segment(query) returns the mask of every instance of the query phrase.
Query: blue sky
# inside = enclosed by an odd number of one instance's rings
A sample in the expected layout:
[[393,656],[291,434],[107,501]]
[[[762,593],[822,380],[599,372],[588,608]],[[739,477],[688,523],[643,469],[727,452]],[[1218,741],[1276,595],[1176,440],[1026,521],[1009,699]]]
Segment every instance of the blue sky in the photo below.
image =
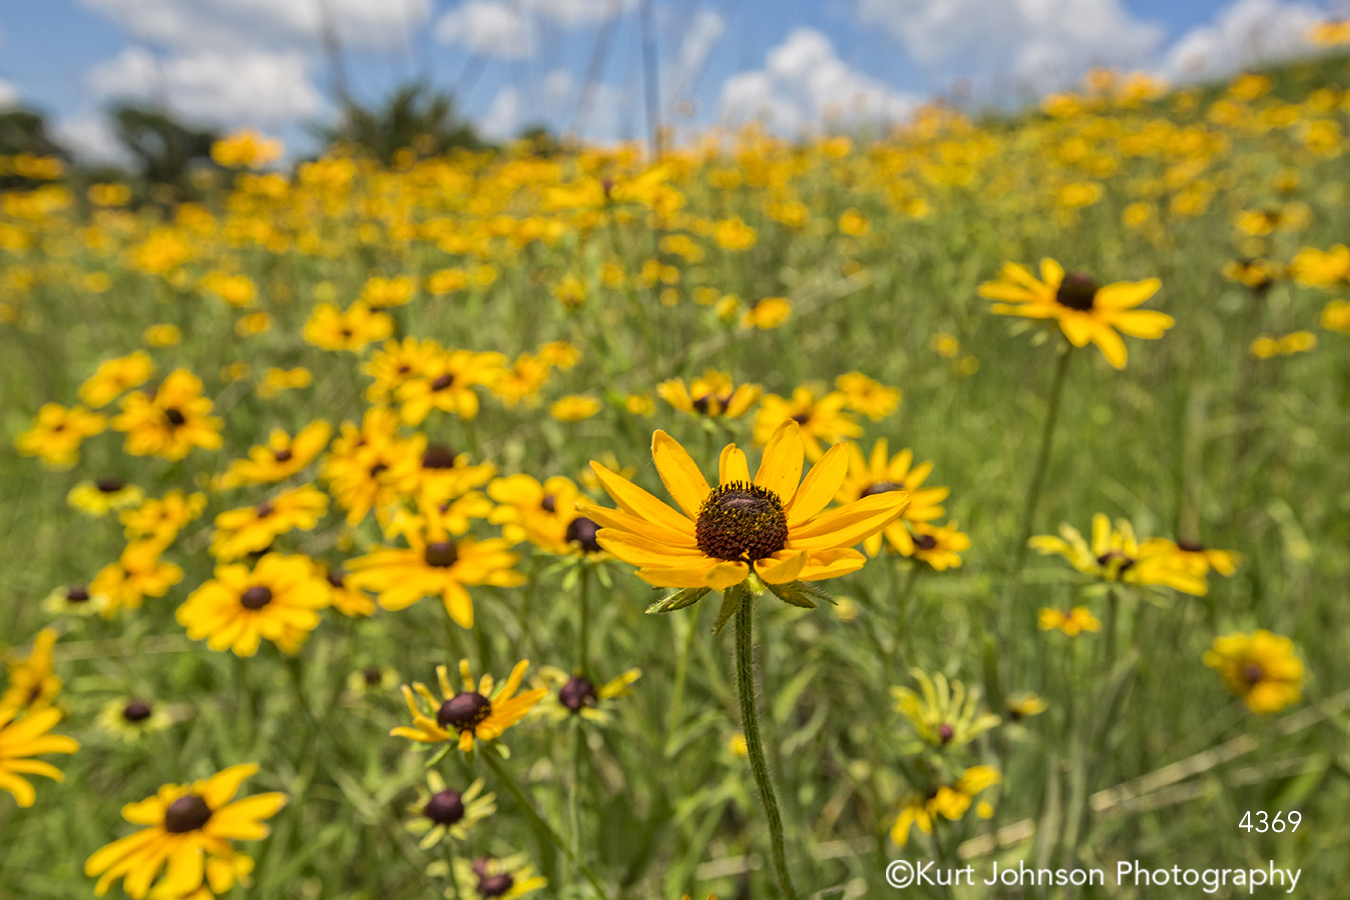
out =
[[[225,127],[250,123],[303,145],[306,124],[332,117],[333,68],[321,40],[326,24],[338,38],[345,75],[355,96],[371,101],[413,77],[456,91],[463,109],[495,138],[535,122],[605,140],[640,137],[646,128],[640,0],[0,0],[0,96],[46,111],[66,140],[93,154],[109,139],[100,112],[121,96],[166,103],[180,115]],[[1267,58],[1300,54],[1307,23],[1325,14],[1323,4],[1302,0],[650,0],[651,33],[662,87],[658,113],[688,130],[760,117],[784,133],[816,127],[827,118],[898,120],[916,103],[967,78],[977,102],[1015,102],[1073,82],[1093,64],[1146,69],[1177,79],[1217,76]],[[586,93],[591,114],[578,114]]]

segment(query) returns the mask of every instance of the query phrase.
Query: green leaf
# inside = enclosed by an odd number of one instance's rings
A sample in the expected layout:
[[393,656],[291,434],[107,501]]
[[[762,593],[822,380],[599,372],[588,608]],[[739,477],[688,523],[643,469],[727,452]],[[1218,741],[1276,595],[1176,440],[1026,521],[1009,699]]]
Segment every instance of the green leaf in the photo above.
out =
[[687,607],[697,602],[710,592],[711,588],[686,588],[669,595],[649,606],[646,610],[646,614],[666,613]]
[[454,740],[446,743],[429,759],[425,763],[425,768],[432,768],[441,762],[455,745]]
[[723,601],[713,628],[713,634],[717,635],[737,612],[748,593],[742,585],[735,585],[723,591]]

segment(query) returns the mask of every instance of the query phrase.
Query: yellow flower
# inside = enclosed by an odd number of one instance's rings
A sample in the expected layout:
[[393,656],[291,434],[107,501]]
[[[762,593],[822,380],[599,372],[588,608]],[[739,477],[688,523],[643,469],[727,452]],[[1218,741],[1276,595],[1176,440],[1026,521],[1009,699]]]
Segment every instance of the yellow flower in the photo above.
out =
[[987,712],[980,713],[980,693],[978,688],[967,692],[965,685],[959,681],[949,682],[941,671],[931,676],[915,667],[910,672],[919,683],[922,695],[908,688],[892,687],[890,692],[896,702],[895,709],[909,720],[922,740],[936,747],[961,747],[975,739],[978,735],[1000,724],[1000,717]]
[[132,261],[134,266],[148,273],[166,276],[170,274],[191,257],[193,248],[186,236],[174,228],[157,228],[149,234],[145,241],[133,250]]
[[93,517],[103,517],[113,510],[139,504],[144,498],[143,490],[133,484],[126,484],[116,478],[104,478],[96,482],[90,481],[79,482],[67,495],[67,503]]
[[1127,362],[1127,350],[1117,331],[1134,337],[1157,339],[1176,322],[1172,317],[1156,311],[1133,309],[1157,292],[1161,284],[1156,277],[1137,282],[1118,282],[1101,287],[1089,276],[1078,274],[1066,276],[1062,267],[1048,257],[1041,262],[1041,280],[1037,280],[1022,266],[1010,263],[1003,267],[998,280],[986,282],[979,287],[980,297],[1002,301],[993,305],[992,312],[1036,319],[1054,319],[1072,345],[1080,348],[1090,341],[1098,346],[1109,363],[1118,370]]
[[[416,435],[404,444],[398,460],[388,471],[389,482],[400,495],[413,498],[421,508],[442,507],[486,484],[495,475],[495,468],[489,464],[470,465],[468,454],[456,454],[448,447],[438,444],[429,444],[425,435]],[[486,510],[472,510],[473,517],[480,518],[486,514]],[[462,534],[468,529],[466,523],[463,528],[452,528],[453,533]]]
[[379,407],[372,407],[366,411],[360,428],[349,422],[342,423],[340,436],[334,440],[322,464],[321,477],[328,482],[330,491],[340,506],[348,511],[346,522],[349,527],[357,525],[373,507],[383,507],[395,502],[399,495],[393,472],[409,455],[409,442],[397,438],[398,418],[393,411]]
[[647,394],[632,393],[625,398],[624,405],[629,414],[647,417],[654,415],[655,411],[655,401]]
[[[191,894],[201,887],[208,871],[207,856],[229,861],[233,855],[231,840],[261,840],[270,830],[261,821],[275,815],[286,802],[286,795],[278,792],[259,794],[232,802],[243,782],[258,771],[256,763],[229,767],[206,780],[187,785],[164,784],[154,796],[123,806],[121,815],[130,823],[148,827],[104,846],[89,857],[85,865],[86,876],[101,875],[94,892],[102,897],[115,882],[123,878],[123,890],[135,900],[141,900],[149,893],[150,885],[167,861],[166,884],[179,896]],[[221,884],[219,873],[209,881],[213,889]]]
[[898,388],[888,387],[857,371],[844,374],[836,378],[835,386],[846,395],[848,408],[866,415],[869,419],[876,421],[886,416],[899,405],[902,394]]
[[1026,692],[1008,698],[1006,702],[1007,714],[1010,721],[1017,722],[1023,719],[1041,714],[1049,707],[1046,701],[1033,692]]
[[52,616],[71,615],[83,617],[103,612],[109,602],[107,596],[91,594],[87,586],[82,584],[73,584],[56,588],[43,599],[42,610]]
[[345,573],[341,568],[328,568],[324,575],[324,580],[328,587],[328,603],[341,614],[353,618],[366,617],[374,614],[376,607],[374,599],[364,592],[350,587],[346,584]]
[[427,789],[418,788],[418,800],[407,809],[414,817],[405,826],[408,832],[421,838],[418,846],[424,850],[430,849],[448,836],[460,841],[466,841],[474,824],[496,813],[495,794],[480,795],[485,783],[481,778],[475,780],[462,792],[450,790],[438,772],[433,769],[427,772]]
[[123,697],[107,702],[100,712],[97,721],[101,729],[127,743],[136,743],[145,735],[162,731],[172,726],[174,719],[164,704],[154,703],[132,697]]
[[415,378],[421,377],[442,351],[434,340],[421,341],[413,337],[406,337],[401,342],[389,340],[361,366],[362,372],[376,380],[366,390],[367,401],[376,402],[395,394],[406,383]]
[[[236,335],[245,338],[264,333],[270,329],[274,323],[272,316],[263,312],[256,312],[241,317],[235,322],[234,329]],[[239,380],[237,377],[229,380]]]
[[802,479],[803,437],[797,424],[789,420],[777,429],[769,440],[758,472],[752,482],[744,453],[731,443],[723,449],[719,465],[720,487],[711,489],[696,464],[675,440],[661,430],[653,435],[652,452],[657,471],[680,512],[596,462],[590,465],[619,509],[579,506],[580,511],[602,527],[596,541],[614,556],[639,567],[637,574],[648,583],[661,587],[723,590],[744,583],[753,573],[781,597],[792,592],[791,584],[838,577],[860,569],[866,558],[852,547],[895,520],[910,500],[904,491],[878,494],[829,512],[822,512],[837,493],[847,474],[847,447],[834,445]]
[[1101,188],[1097,183],[1088,182],[1086,183],[1073,183],[1063,186],[1058,192],[1056,198],[1058,205],[1067,209],[1075,209],[1094,204],[1100,199],[1102,192]]
[[502,859],[491,857],[477,858],[473,862],[455,857],[450,864],[456,866],[456,882],[463,887],[464,900],[514,900],[547,886],[547,879],[534,874],[534,866],[528,863],[523,853]]
[[553,403],[549,408],[550,415],[563,422],[576,422],[592,417],[602,409],[602,403],[594,398],[583,395],[569,395]]
[[1060,526],[1061,537],[1046,535],[1032,537],[1027,544],[1043,555],[1056,554],[1063,556],[1079,571],[1106,582],[1120,582],[1142,585],[1163,585],[1188,594],[1203,596],[1207,593],[1207,585],[1203,577],[1181,564],[1167,548],[1151,542],[1139,543],[1129,522],[1120,519],[1114,531],[1107,516],[1099,513],[1094,516],[1091,545],[1087,542],[1077,530],[1065,523]]
[[376,276],[369,279],[363,288],[359,301],[374,309],[378,309],[402,305],[409,302],[413,294],[414,286],[412,279],[405,276],[386,278]]
[[1203,656],[1204,664],[1218,672],[1231,692],[1242,698],[1253,712],[1271,714],[1301,700],[1300,689],[1304,680],[1304,664],[1294,655],[1292,640],[1263,629],[1249,634],[1237,632],[1217,638]]
[[447,268],[432,273],[427,279],[425,287],[430,294],[441,295],[451,293],[461,290],[467,286],[469,282],[468,275],[460,268]]
[[641,675],[641,669],[630,669],[603,685],[597,685],[582,674],[569,675],[562,670],[549,666],[540,668],[540,679],[550,692],[535,711],[556,723],[578,716],[600,725],[608,724],[610,717],[609,711],[600,705],[606,701],[631,694],[631,686]]
[[476,385],[490,386],[501,375],[506,360],[501,353],[460,350],[440,351],[427,361],[419,375],[404,382],[398,389],[397,396],[401,403],[400,418],[405,425],[415,426],[423,422],[433,408],[456,414],[461,420],[471,420],[477,416],[479,409],[479,398],[472,388]]
[[54,674],[52,663],[52,649],[58,637],[57,632],[50,628],[44,628],[39,632],[27,657],[22,658],[12,652],[7,653],[8,687],[0,699],[0,709],[25,710],[36,711],[50,706],[62,688],[64,682]]
[[220,374],[221,380],[227,383],[234,383],[246,379],[251,373],[251,368],[248,364],[241,361],[237,361],[224,366],[221,370]]
[[256,296],[256,286],[248,277],[241,275],[232,275],[217,271],[209,274],[202,280],[202,286],[218,296],[232,307],[244,307],[250,305]]
[[675,408],[686,413],[709,417],[738,418],[750,409],[760,398],[762,391],[758,384],[748,384],[734,385],[730,374],[709,369],[699,378],[693,379],[687,387],[682,379],[674,379],[660,383],[656,388],[658,395]]
[[1321,46],[1334,46],[1350,42],[1350,18],[1340,20],[1329,20],[1318,23],[1309,29],[1308,36],[1312,42]]
[[118,517],[125,530],[125,536],[130,540],[143,537],[148,537],[165,546],[172,542],[180,530],[200,516],[207,502],[206,494],[198,492],[186,496],[181,490],[175,489],[166,493],[162,498],[146,500],[135,509],[125,510]]
[[566,341],[559,340],[549,342],[541,346],[537,354],[538,358],[549,365],[558,367],[565,370],[573,368],[582,358],[582,351],[574,345]]
[[552,287],[552,293],[567,310],[575,310],[584,305],[587,298],[587,289],[585,283],[574,274],[569,272],[562,277],[559,282]]
[[867,233],[870,227],[868,219],[856,209],[850,208],[841,215],[838,222],[839,230],[846,235],[855,236],[861,236]]
[[599,527],[591,520],[575,511],[577,500],[584,499],[571,479],[561,476],[552,476],[543,483],[526,474],[517,474],[495,480],[488,486],[488,494],[497,504],[488,517],[489,522],[502,525],[503,538],[513,544],[525,539],[546,551],[558,554],[592,554],[602,552],[595,538]]
[[1221,271],[1226,279],[1239,282],[1258,292],[1264,292],[1276,281],[1286,276],[1287,272],[1284,266],[1276,262],[1263,259],[1246,259],[1225,261]]
[[1230,576],[1234,574],[1236,567],[1242,560],[1242,555],[1234,551],[1207,548],[1197,541],[1183,540],[1175,542],[1165,539],[1153,538],[1143,544],[1140,549],[1141,555],[1148,556],[1158,553],[1170,554],[1178,565],[1200,577],[1206,576],[1211,569],[1224,576]]
[[1350,247],[1338,243],[1325,252],[1312,248],[1305,248],[1296,255],[1289,266],[1289,272],[1292,278],[1301,284],[1322,287],[1329,287],[1341,282],[1350,281]]
[[950,785],[939,785],[926,796],[913,795],[902,805],[900,814],[890,831],[891,840],[899,847],[905,847],[912,826],[917,825],[922,832],[930,834],[939,815],[953,821],[962,818],[969,808],[974,796],[991,786],[1001,782],[1001,776],[997,770],[988,766],[976,766],[966,770],[959,780]]
[[284,653],[295,654],[320,620],[319,611],[328,605],[329,593],[324,583],[316,577],[313,564],[307,557],[267,553],[260,558],[251,572],[243,563],[215,567],[214,577],[193,591],[175,613],[175,620],[186,628],[190,640],[206,640],[211,651],[222,652],[229,648],[239,657],[254,656],[263,637],[276,644]]
[[951,521],[940,527],[934,527],[926,522],[912,522],[914,548],[913,557],[925,563],[938,572],[951,568],[959,567],[962,561],[958,553],[970,548],[970,541],[967,535],[959,531],[957,522]]
[[159,348],[176,345],[182,341],[182,332],[177,326],[170,324],[155,324],[146,329],[143,335],[143,339],[149,346]]
[[[472,751],[475,740],[486,742],[496,740],[508,729],[522,720],[532,707],[543,698],[548,690],[539,688],[516,695],[529,664],[525,659],[517,663],[507,681],[493,690],[495,682],[490,674],[485,674],[475,688],[468,660],[461,660],[459,669],[464,689],[457,694],[451,685],[446,665],[437,666],[436,672],[442,697],[439,701],[421,682],[402,686],[402,692],[413,720],[414,727],[399,726],[391,730],[390,736],[404,737],[419,743],[438,743],[456,739],[458,748],[464,752]],[[428,704],[429,713],[418,707],[417,696]]]
[[760,300],[745,313],[741,321],[741,328],[745,329],[754,328],[765,330],[773,329],[788,319],[791,315],[792,307],[790,300],[780,297],[771,297]]
[[257,388],[259,396],[269,399],[284,390],[307,388],[312,382],[312,374],[306,367],[297,367],[289,370],[273,367],[269,367],[266,372],[264,383]]
[[279,158],[284,151],[284,145],[279,138],[268,138],[255,128],[245,128],[213,143],[210,151],[212,159],[219,165],[230,168],[249,167],[260,167]]
[[513,568],[520,557],[509,550],[510,542],[500,537],[479,541],[470,535],[457,542],[450,539],[446,528],[436,515],[423,515],[401,532],[409,548],[382,547],[348,562],[345,583],[350,587],[375,591],[381,608],[395,612],[408,607],[425,597],[439,595],[449,616],[464,628],[473,628],[474,614],[472,600],[465,586],[488,585],[507,587],[523,584],[526,578]]
[[294,529],[311,530],[323,516],[327,514],[329,499],[327,495],[310,485],[304,485],[283,493],[256,506],[226,511],[216,516],[209,552],[221,562],[227,562],[266,549],[278,536]]
[[784,422],[791,420],[799,424],[807,456],[812,461],[818,460],[824,451],[820,443],[833,443],[844,438],[855,438],[861,435],[863,429],[843,410],[848,402],[847,395],[838,391],[827,393],[818,400],[812,390],[806,387],[798,387],[789,400],[772,393],[764,396],[754,424],[754,443],[764,445]]
[[1249,347],[1249,353],[1259,359],[1266,359],[1278,356],[1285,356],[1308,351],[1316,347],[1317,340],[1315,335],[1307,331],[1299,331],[1278,338],[1267,335],[1263,335],[1253,340]]
[[79,460],[79,447],[85,438],[102,432],[108,422],[103,415],[91,412],[80,406],[67,409],[59,404],[47,403],[42,406],[32,427],[16,439],[16,447],[23,456],[36,456],[52,468],[70,468]]
[[79,397],[82,403],[93,409],[104,407],[122,393],[147,381],[153,373],[154,365],[149,355],[144,350],[138,350],[129,355],[108,360],[100,364],[96,372],[79,388]]
[[20,807],[32,807],[36,798],[36,791],[22,775],[42,775],[59,782],[63,780],[63,773],[52,765],[31,757],[53,753],[74,753],[80,746],[73,738],[48,733],[62,717],[61,710],[51,707],[22,713],[17,708],[0,705],[0,788],[10,793]]
[[1323,328],[1341,332],[1350,336],[1350,302],[1337,300],[1330,303],[1325,307],[1321,315],[1320,323]]
[[1038,626],[1040,630],[1060,629],[1066,636],[1074,637],[1084,631],[1099,632],[1103,625],[1084,606],[1078,606],[1068,611],[1043,607],[1038,614]]
[[757,237],[755,229],[749,226],[737,215],[729,219],[718,222],[713,230],[713,236],[718,245],[727,251],[744,251],[755,245]]
[[123,397],[120,414],[111,421],[112,428],[126,433],[125,451],[136,456],[156,455],[174,461],[182,459],[195,447],[214,449],[222,444],[220,419],[210,415],[213,409],[213,401],[202,396],[202,383],[197,376],[183,369],[173,371],[153,392],[138,391]]
[[154,539],[132,540],[124,549],[117,562],[105,566],[95,577],[89,587],[89,594],[108,598],[101,611],[104,618],[109,618],[121,607],[136,609],[141,607],[145,597],[162,597],[183,578],[183,570],[178,566],[159,559],[165,545]]
[[345,312],[340,312],[336,306],[324,302],[316,308],[304,328],[304,336],[307,341],[325,350],[336,351],[342,350],[356,352],[368,344],[389,337],[393,330],[393,321],[388,314],[373,310],[368,306],[358,302]]
[[900,518],[864,541],[864,548],[871,557],[880,551],[883,539],[903,555],[913,555],[915,551],[914,539],[905,523],[925,522],[942,516],[945,510],[940,504],[951,491],[945,487],[921,487],[934,466],[930,461],[913,466],[913,453],[908,448],[890,458],[888,451],[888,443],[885,438],[875,441],[870,457],[864,458],[860,447],[853,441],[847,442],[848,474],[835,499],[843,505],[869,496],[894,491],[906,491],[911,499]]
[[307,466],[326,446],[332,430],[331,425],[324,420],[317,420],[304,427],[293,439],[283,429],[272,429],[267,444],[251,447],[248,459],[235,460],[220,478],[219,487],[223,488],[279,482],[291,477]]

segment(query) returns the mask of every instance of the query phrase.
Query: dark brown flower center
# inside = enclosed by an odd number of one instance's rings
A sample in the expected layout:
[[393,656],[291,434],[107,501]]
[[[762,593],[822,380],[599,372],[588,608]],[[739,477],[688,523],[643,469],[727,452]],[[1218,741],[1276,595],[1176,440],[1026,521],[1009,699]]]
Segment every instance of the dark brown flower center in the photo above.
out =
[[1066,275],[1057,291],[1056,300],[1061,305],[1079,311],[1085,312],[1092,309],[1098,289],[1098,284],[1089,276],[1079,273]]
[[596,537],[600,527],[592,520],[583,516],[578,516],[568,524],[565,535],[566,543],[579,545],[584,553],[599,553],[602,549],[598,543]]
[[447,469],[455,467],[455,455],[451,448],[444,445],[435,444],[428,447],[422,457],[421,463],[423,468],[430,469]]
[[455,564],[458,558],[456,545],[450,541],[436,541],[428,544],[424,552],[424,561],[429,566],[447,568]]
[[1264,676],[1264,672],[1261,666],[1255,663],[1249,663],[1243,667],[1243,678],[1250,684],[1256,684],[1263,680]]
[[326,575],[326,579],[331,586],[338,588],[342,587],[344,583],[345,573],[339,568],[333,568],[328,571]]
[[697,546],[709,556],[720,559],[750,562],[768,557],[784,548],[788,535],[787,518],[780,499],[774,492],[752,483],[734,482],[719,487],[712,491],[701,507],[696,525]]
[[369,469],[368,474],[371,479],[378,477],[382,472],[386,471],[389,467],[385,462],[378,462]]
[[255,507],[255,514],[260,518],[267,518],[275,512],[275,506],[268,502],[265,502]]
[[1135,560],[1127,556],[1123,552],[1116,550],[1112,550],[1107,553],[1097,557],[1098,564],[1104,567],[1109,567],[1114,563],[1118,563],[1117,572],[1123,573],[1134,565]]
[[715,416],[725,411],[731,400],[731,395],[721,396],[706,394],[700,396],[692,401],[693,408],[700,414],[708,415],[712,409]]
[[182,412],[175,408],[167,408],[164,414],[170,425],[174,427],[180,427],[186,423],[186,419]]
[[556,497],[552,494],[546,494],[542,499],[540,504],[542,509],[550,513],[556,512]]
[[273,595],[270,589],[264,586],[253,586],[244,591],[240,598],[241,605],[246,609],[256,611],[268,605],[273,600]]
[[437,723],[443,728],[453,728],[458,731],[471,731],[491,715],[491,700],[479,693],[470,691],[461,693],[443,703],[437,713]]
[[284,448],[279,450],[274,451],[274,457],[277,462],[282,463],[290,461],[293,457],[293,453],[289,448]]
[[593,683],[582,676],[574,676],[559,690],[559,700],[566,708],[575,713],[580,711],[584,707],[594,707],[599,700]]
[[1179,539],[1177,543],[1178,548],[1187,552],[1200,552],[1204,550],[1204,545],[1197,540],[1185,539]]
[[96,486],[99,491],[103,493],[115,493],[122,490],[125,486],[121,480],[114,478],[105,478],[97,481]]
[[441,825],[450,826],[460,821],[464,816],[465,810],[461,795],[457,792],[449,790],[445,790],[432,795],[423,810],[423,814],[434,823]]
[[792,416],[791,419],[801,425],[806,425],[810,419],[810,412],[805,412]]
[[365,668],[361,674],[364,681],[367,685],[374,685],[380,682],[382,678],[382,674],[380,670],[376,668]]
[[936,548],[938,541],[931,535],[925,534],[921,534],[914,537],[914,542],[917,548],[924,551],[929,551]]
[[182,834],[202,829],[212,816],[212,811],[201,796],[189,793],[174,801],[165,811],[164,826],[165,830],[173,834]]
[[444,390],[452,385],[454,379],[453,375],[446,373],[433,380],[430,385],[431,390],[436,391]]
[[504,895],[514,886],[514,879],[510,873],[501,873],[480,878],[478,886],[478,893],[485,898],[492,898]]
[[944,745],[951,741],[954,736],[954,730],[952,726],[946,723],[942,723],[938,729],[938,735],[941,743]]
[[904,489],[902,484],[886,481],[881,481],[869,485],[860,493],[860,500],[861,498]]
[[81,603],[90,601],[90,595],[86,587],[82,585],[73,585],[67,589],[66,598],[68,602],[75,603]]
[[140,722],[150,717],[152,713],[152,709],[150,705],[143,701],[139,700],[131,700],[124,707],[122,714],[124,720],[131,723],[135,723]]

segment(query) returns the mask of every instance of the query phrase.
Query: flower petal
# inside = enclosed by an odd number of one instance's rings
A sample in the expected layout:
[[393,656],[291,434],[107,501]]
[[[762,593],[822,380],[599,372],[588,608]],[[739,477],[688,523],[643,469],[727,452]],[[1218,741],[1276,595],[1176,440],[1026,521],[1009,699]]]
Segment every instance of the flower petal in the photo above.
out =
[[[848,473],[850,447],[856,448],[856,444],[839,443],[832,446],[811,468],[795,493],[787,507],[789,529],[805,522],[825,508],[840,489]],[[882,442],[882,453],[886,447]]]
[[630,514],[681,533],[693,534],[694,523],[627,479],[612,472],[599,463],[592,461],[591,466],[606,491],[621,508]]
[[652,454],[659,476],[671,496],[690,519],[697,519],[701,507],[711,490],[699,468],[682,446],[665,432],[660,430],[654,433],[652,443]]
[[754,480],[755,484],[773,491],[785,505],[791,501],[801,479],[804,453],[804,448],[800,427],[794,419],[787,419],[775,429],[765,448],[759,469]]
[[743,452],[738,449],[735,444],[729,444],[724,447],[719,459],[719,485],[725,485],[735,482],[750,483],[750,478],[746,458]]

